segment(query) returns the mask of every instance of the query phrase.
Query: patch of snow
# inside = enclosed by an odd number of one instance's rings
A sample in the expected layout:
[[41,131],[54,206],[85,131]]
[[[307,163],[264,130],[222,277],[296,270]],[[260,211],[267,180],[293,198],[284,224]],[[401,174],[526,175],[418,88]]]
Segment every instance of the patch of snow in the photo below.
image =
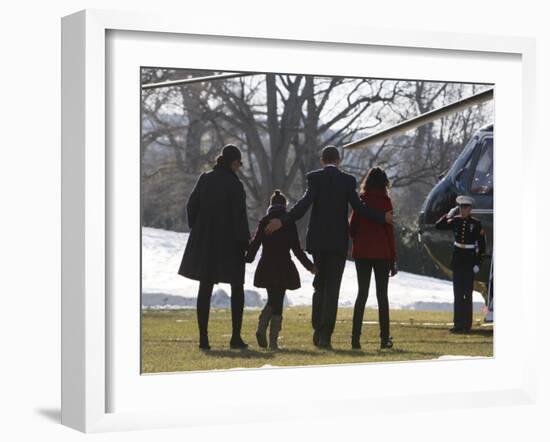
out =
[[[199,283],[181,276],[177,273],[189,234],[144,227],[142,233],[142,306],[152,308],[195,308]],[[395,277],[390,278],[389,289],[390,309],[430,310],[452,310],[453,300],[452,283],[448,281],[400,271]],[[301,280],[301,288],[286,292],[285,301],[286,305],[311,305],[313,276],[295,259]],[[245,278],[245,307],[250,308],[262,308],[267,297],[265,290],[253,286],[254,273],[261,255],[261,250],[253,263],[246,265]],[[347,261],[342,280],[339,301],[340,306],[353,307],[358,288],[354,261]],[[230,303],[230,284],[220,284],[215,287],[212,300],[212,307],[228,307]],[[366,307],[377,307],[373,276]],[[478,292],[474,292],[474,309],[479,309],[484,300]]]

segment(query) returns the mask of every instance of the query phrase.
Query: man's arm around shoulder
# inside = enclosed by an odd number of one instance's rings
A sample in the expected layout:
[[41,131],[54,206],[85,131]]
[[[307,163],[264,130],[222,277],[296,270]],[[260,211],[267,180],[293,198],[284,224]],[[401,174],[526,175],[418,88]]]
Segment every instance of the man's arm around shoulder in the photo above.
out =
[[359,198],[356,189],[356,179],[351,175],[346,174],[348,178],[349,182],[348,201],[354,210],[363,216],[379,224],[392,223],[392,219],[391,212],[384,213],[366,206]]
[[307,184],[307,188],[301,199],[295,204],[291,210],[280,219],[274,218],[267,224],[265,231],[268,234],[272,233],[280,228],[285,224],[296,221],[303,217],[312,204],[316,197],[317,193],[317,186],[315,177],[318,172],[311,172],[306,175]]

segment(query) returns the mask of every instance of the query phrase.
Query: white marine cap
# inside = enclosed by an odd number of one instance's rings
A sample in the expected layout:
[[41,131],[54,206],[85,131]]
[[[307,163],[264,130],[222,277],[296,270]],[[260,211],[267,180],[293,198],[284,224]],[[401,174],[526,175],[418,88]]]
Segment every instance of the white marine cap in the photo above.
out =
[[472,197],[464,195],[461,195],[456,198],[456,203],[460,205],[473,205],[474,201],[474,200]]

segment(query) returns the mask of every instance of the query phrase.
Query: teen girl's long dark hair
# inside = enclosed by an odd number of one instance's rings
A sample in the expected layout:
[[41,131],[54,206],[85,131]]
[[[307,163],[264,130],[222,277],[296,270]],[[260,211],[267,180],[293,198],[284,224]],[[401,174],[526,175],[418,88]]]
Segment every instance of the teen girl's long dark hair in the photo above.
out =
[[362,193],[369,190],[376,189],[383,189],[388,190],[390,183],[386,173],[382,168],[378,167],[372,167],[368,172],[361,182],[360,188],[360,192]]

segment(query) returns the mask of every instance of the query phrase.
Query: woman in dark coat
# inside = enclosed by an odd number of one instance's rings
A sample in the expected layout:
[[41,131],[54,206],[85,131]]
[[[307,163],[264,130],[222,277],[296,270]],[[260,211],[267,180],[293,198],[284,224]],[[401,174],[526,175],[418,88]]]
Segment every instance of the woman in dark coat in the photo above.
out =
[[214,284],[222,282],[231,284],[232,336],[230,342],[230,348],[247,348],[241,337],[241,330],[244,302],[244,287],[245,255],[250,239],[246,207],[246,196],[243,185],[235,173],[242,166],[240,149],[233,145],[226,145],[212,170],[201,175],[190,195],[187,205],[188,222],[191,230],[178,273],[183,276],[200,282],[197,304],[197,315],[200,338],[199,348],[206,350],[210,349],[207,331],[211,297]]
[[314,265],[301,248],[296,226],[294,222],[286,224],[279,230],[270,235],[264,234],[264,228],[272,218],[281,218],[286,212],[287,202],[286,198],[279,190],[275,190],[271,198],[271,205],[266,216],[261,219],[246,256],[246,261],[252,263],[261,244],[263,246],[262,253],[255,273],[254,286],[267,289],[268,297],[267,303],[260,314],[256,335],[259,347],[267,347],[267,339],[266,334],[268,325],[270,325],[269,344],[270,349],[278,349],[277,340],[281,327],[284,296],[287,289],[294,290],[300,287],[300,279],[297,269],[292,260],[290,254],[290,249],[305,268],[313,273],[317,272]]
[[[381,348],[389,348],[393,346],[390,330],[388,291],[389,276],[393,276],[397,273],[395,237],[392,224],[378,224],[353,212],[350,221],[350,234],[352,238],[352,255],[355,260],[359,289],[354,308],[352,335],[352,349],[360,349],[360,338],[365,306],[367,300],[372,271],[374,271],[376,283],[376,294],[378,304]],[[376,167],[369,170],[361,185],[360,198],[369,207],[384,212],[393,210],[392,203],[388,193],[389,181],[383,169]]]

